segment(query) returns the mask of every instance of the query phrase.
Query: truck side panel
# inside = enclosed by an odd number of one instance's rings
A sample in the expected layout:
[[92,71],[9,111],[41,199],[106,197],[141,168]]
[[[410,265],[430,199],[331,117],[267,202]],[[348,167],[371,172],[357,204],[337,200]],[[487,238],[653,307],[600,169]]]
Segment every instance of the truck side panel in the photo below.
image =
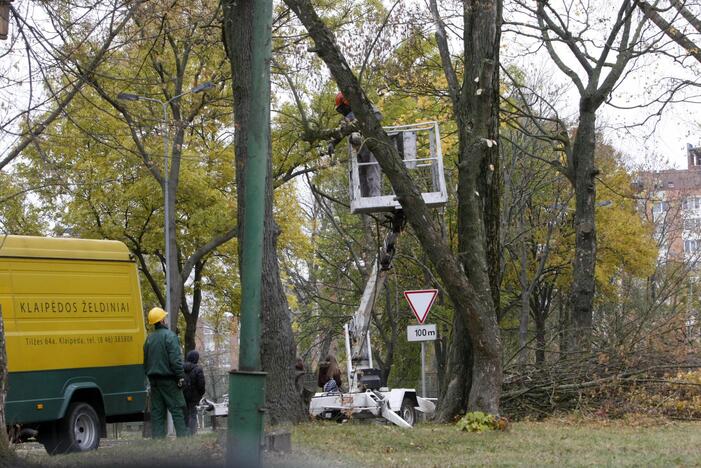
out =
[[61,418],[70,398],[73,387],[80,387],[86,384],[93,384],[102,392],[105,414],[109,416],[138,413],[144,410],[146,397],[143,369],[141,365],[105,367],[10,373],[8,380],[9,387],[5,409],[7,424],[25,424],[56,420]]
[[0,259],[0,270],[4,262],[9,267],[11,296],[6,299],[0,290],[0,299],[3,303],[8,359],[8,372],[14,372],[142,364],[142,346],[145,336],[138,283],[134,264],[129,262],[107,262],[40,260],[34,259]]

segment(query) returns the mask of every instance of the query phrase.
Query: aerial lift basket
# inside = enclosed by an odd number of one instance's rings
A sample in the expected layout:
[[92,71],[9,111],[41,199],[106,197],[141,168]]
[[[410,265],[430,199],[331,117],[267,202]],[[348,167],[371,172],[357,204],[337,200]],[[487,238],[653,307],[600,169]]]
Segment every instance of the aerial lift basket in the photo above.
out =
[[[400,154],[411,177],[418,187],[426,204],[430,207],[439,207],[448,203],[441,147],[439,127],[437,121],[414,124],[384,127],[385,132],[391,137]],[[365,149],[360,136],[356,135],[355,139],[349,137],[349,168],[351,213],[389,212],[399,210],[401,206],[387,178],[382,172],[374,156]]]

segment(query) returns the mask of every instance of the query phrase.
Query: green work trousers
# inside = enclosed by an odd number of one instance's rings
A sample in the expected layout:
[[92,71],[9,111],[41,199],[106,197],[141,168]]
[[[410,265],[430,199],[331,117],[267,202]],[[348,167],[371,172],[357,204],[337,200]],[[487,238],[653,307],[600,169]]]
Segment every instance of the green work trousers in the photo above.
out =
[[171,413],[177,437],[182,437],[190,435],[185,421],[184,413],[186,405],[182,391],[177,385],[177,382],[173,379],[156,379],[150,378],[151,412],[152,434],[152,438],[164,438],[166,435],[167,410]]

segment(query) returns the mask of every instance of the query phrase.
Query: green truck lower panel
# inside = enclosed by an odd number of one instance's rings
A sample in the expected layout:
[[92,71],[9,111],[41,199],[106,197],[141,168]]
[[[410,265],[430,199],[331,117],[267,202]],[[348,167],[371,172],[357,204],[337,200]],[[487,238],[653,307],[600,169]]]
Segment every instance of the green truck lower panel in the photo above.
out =
[[106,417],[144,412],[146,398],[145,377],[142,364],[122,366],[51,370],[27,372],[11,372],[8,376],[8,390],[5,409],[6,423],[9,425],[35,423],[60,419],[65,411],[72,395],[78,392],[95,392],[96,388],[101,394]]

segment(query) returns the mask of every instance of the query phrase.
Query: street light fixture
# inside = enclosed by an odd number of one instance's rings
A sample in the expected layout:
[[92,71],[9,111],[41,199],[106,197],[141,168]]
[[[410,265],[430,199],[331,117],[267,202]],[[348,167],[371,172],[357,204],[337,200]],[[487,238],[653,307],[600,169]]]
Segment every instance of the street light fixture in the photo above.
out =
[[141,100],[155,102],[162,106],[163,114],[162,126],[163,130],[164,154],[164,170],[163,174],[164,188],[164,235],[165,239],[166,299],[166,311],[168,312],[169,324],[169,329],[174,330],[177,323],[177,314],[174,314],[173,299],[171,292],[172,281],[171,270],[172,261],[171,256],[172,248],[170,235],[171,231],[170,194],[168,155],[169,142],[168,117],[167,111],[168,105],[172,102],[187,94],[196,94],[215,87],[212,82],[206,82],[194,87],[188,91],[175,96],[165,102],[158,99],[124,92],[117,95],[117,99],[129,101],[137,101]]

